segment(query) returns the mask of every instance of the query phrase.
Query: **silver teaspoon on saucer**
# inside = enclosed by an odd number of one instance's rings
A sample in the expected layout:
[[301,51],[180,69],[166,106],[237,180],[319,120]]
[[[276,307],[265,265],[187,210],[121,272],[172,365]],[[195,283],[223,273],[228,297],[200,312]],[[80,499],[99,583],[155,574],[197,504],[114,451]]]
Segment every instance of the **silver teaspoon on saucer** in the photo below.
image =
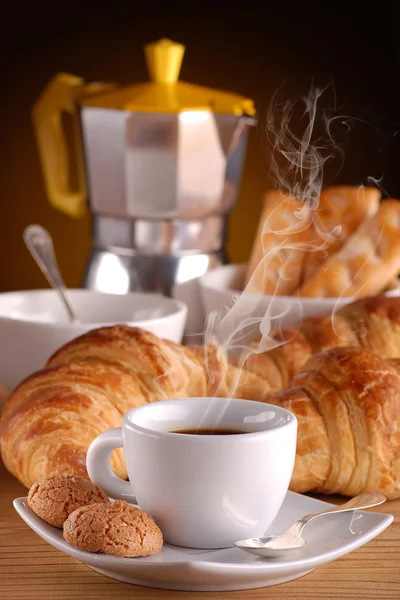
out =
[[45,276],[51,287],[57,291],[64,305],[71,323],[78,323],[80,322],[67,296],[67,290],[59,269],[55,253],[52,239],[49,232],[41,226],[37,225],[29,225],[24,229],[23,238],[25,243],[32,256]]
[[235,546],[244,551],[253,554],[263,557],[276,557],[281,556],[294,550],[302,547],[307,543],[301,535],[304,528],[312,519],[329,514],[364,509],[384,503],[386,500],[385,496],[378,494],[360,494],[342,505],[306,515],[297,520],[284,534],[258,538],[252,538],[236,542]]

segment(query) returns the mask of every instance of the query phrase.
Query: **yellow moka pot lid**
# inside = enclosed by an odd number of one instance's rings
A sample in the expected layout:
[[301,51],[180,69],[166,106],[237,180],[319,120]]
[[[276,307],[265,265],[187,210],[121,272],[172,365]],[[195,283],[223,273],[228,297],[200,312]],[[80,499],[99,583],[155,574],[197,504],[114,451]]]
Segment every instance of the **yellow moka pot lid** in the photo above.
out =
[[109,109],[155,113],[177,113],[190,110],[210,110],[215,113],[222,114],[232,114],[238,116],[246,115],[251,117],[255,115],[256,111],[252,100],[230,92],[221,91],[184,82],[178,80],[185,49],[183,45],[167,39],[162,39],[145,46],[144,52],[151,81],[118,88],[98,95],[94,95],[81,99],[80,105]]

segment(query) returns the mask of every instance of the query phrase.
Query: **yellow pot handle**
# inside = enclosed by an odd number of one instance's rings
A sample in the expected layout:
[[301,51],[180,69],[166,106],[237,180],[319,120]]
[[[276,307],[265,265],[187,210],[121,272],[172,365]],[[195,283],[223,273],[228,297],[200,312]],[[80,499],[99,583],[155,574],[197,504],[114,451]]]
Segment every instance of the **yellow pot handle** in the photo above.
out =
[[[77,218],[83,216],[86,210],[86,201],[87,193],[84,160],[79,118],[79,111],[75,103],[75,95],[84,83],[83,79],[66,73],[58,73],[49,83],[33,107],[32,113],[34,126],[48,198],[51,205],[70,216]],[[74,161],[76,165],[78,190],[72,190],[69,180],[70,163],[66,138],[62,123],[62,116],[65,112],[70,114],[72,118],[75,157]]]

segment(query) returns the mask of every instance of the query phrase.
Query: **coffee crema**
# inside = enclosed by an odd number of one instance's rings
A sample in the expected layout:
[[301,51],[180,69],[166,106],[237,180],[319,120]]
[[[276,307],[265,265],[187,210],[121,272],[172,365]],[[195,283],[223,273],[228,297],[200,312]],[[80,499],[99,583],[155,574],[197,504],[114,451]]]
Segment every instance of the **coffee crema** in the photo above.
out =
[[211,436],[215,435],[217,436],[224,435],[232,435],[249,433],[248,431],[236,429],[222,428],[199,428],[195,429],[187,429],[171,430],[170,433],[182,434],[193,435],[206,435]]

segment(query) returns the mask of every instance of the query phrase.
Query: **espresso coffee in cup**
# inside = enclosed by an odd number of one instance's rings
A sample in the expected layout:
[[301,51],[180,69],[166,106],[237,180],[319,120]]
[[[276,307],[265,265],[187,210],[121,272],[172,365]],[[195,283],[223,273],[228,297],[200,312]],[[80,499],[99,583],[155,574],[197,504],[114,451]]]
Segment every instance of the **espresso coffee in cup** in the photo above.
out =
[[190,429],[174,430],[170,433],[175,433],[189,435],[227,435],[244,434],[249,432],[237,429],[232,429],[220,428],[216,427],[214,428],[204,428]]
[[[236,540],[263,536],[279,511],[289,486],[295,460],[297,421],[292,413],[278,406],[246,400],[201,397],[156,402],[133,409],[124,415],[122,427],[103,432],[92,442],[87,455],[87,470],[92,481],[101,487],[112,498],[121,498],[139,504],[140,508],[151,515],[162,530],[166,542],[180,546],[199,548],[220,548],[232,546]],[[130,482],[121,480],[111,471],[109,460],[111,452],[117,447],[123,447]]]

